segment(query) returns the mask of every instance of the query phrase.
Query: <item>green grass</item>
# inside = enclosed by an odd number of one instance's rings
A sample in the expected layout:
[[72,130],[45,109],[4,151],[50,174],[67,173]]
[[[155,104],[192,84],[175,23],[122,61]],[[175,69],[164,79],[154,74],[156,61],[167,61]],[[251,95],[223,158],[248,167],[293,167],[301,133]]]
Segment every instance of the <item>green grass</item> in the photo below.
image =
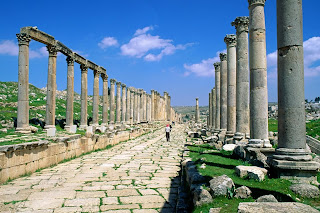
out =
[[269,119],[268,122],[268,130],[273,132],[277,132],[278,130],[278,120],[274,119]]
[[308,135],[315,138],[316,136],[320,136],[320,119],[316,120],[313,120],[307,123],[306,124],[307,135]]
[[[242,160],[234,159],[230,152],[220,152],[202,153],[207,150],[213,150],[207,145],[203,145],[193,146],[195,145],[187,147],[190,149],[190,156],[197,166],[199,172],[209,180],[213,177],[217,176],[226,175],[232,179],[236,185],[243,185],[256,190],[263,190],[275,192],[280,193],[284,195],[290,195],[294,199],[298,197],[303,203],[314,206],[320,206],[320,199],[304,199],[295,195],[289,188],[293,184],[289,181],[284,179],[270,178],[266,177],[264,181],[260,182],[254,180],[250,180],[245,178],[243,179],[237,176],[235,172],[234,167],[238,165],[251,165]],[[233,199],[229,199],[225,197],[214,198],[214,201],[210,204],[195,208],[193,212],[208,212],[210,208],[222,207],[221,212],[237,212],[237,207],[239,202],[250,202],[254,200],[248,199],[243,200],[234,198]],[[203,162],[206,164],[206,169],[201,169],[199,168]],[[320,173],[318,173],[318,181],[320,181]]]

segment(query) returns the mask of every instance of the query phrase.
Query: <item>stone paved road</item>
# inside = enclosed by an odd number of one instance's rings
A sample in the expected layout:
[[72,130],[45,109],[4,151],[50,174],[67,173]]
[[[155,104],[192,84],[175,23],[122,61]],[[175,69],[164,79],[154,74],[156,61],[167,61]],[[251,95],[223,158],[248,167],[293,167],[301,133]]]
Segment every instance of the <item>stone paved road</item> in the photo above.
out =
[[171,142],[165,142],[165,136],[164,129],[140,137],[134,140],[119,144],[110,149],[90,154],[56,166],[52,168],[48,168],[27,177],[17,179],[5,185],[0,185],[0,212],[88,212],[138,213],[169,212],[174,212],[176,203],[177,193],[179,182],[178,173],[180,169],[181,152],[184,144],[185,138],[183,134],[183,126],[176,124],[173,128]]

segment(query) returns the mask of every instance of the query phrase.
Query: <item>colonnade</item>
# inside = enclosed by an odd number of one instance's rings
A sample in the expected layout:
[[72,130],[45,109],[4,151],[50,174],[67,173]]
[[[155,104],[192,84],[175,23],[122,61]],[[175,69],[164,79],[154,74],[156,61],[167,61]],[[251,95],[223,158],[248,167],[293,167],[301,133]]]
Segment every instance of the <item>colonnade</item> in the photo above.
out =
[[[60,52],[66,56],[67,68],[67,83],[66,124],[65,129],[73,133],[76,129],[73,124],[74,112],[74,66],[75,62],[80,64],[81,74],[81,111],[80,128],[84,129],[87,127],[88,113],[88,69],[92,70],[94,75],[93,90],[93,101],[92,124],[94,126],[104,125],[137,124],[142,122],[163,121],[178,121],[179,115],[175,112],[171,106],[171,98],[166,91],[162,97],[157,91],[152,90],[151,94],[147,94],[144,90],[131,87],[126,87],[126,85],[119,82],[114,79],[110,79],[110,98],[108,92],[108,76],[105,68],[99,66],[79,55],[51,36],[39,30],[35,27],[22,27],[17,37],[19,44],[18,89],[17,132],[24,133],[30,133],[29,120],[29,42],[33,39],[47,45],[47,49],[49,54],[48,67],[47,94],[46,106],[45,129],[55,128],[56,89],[56,69],[57,53]],[[99,91],[99,81],[101,77],[103,82],[102,107],[102,121],[100,125],[99,110],[99,102],[100,98]]]
[[[234,142],[245,138],[249,138],[246,146],[264,151],[272,147],[268,138],[268,106],[267,73],[265,29],[265,17],[264,12],[265,0],[248,0],[249,6],[249,17],[238,17],[230,24],[236,28],[236,35],[227,35],[224,39],[227,46],[227,54],[220,53],[220,62],[214,63],[215,73],[215,86],[209,94],[209,109],[208,124],[210,129],[219,134],[224,134],[228,137],[233,137]],[[270,161],[270,164],[278,176],[284,178],[306,178],[310,180],[315,180],[318,165],[312,161],[311,155],[306,152],[304,90],[304,73],[302,27],[302,2],[295,0],[277,0],[277,20],[278,62],[278,105],[279,109],[278,134],[278,147]]]

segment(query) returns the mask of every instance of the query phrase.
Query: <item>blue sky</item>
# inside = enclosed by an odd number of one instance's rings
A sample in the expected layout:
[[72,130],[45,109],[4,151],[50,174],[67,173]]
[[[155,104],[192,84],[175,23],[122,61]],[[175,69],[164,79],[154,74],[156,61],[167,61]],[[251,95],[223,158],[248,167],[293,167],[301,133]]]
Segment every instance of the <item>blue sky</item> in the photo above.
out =
[[[230,0],[226,1],[208,0],[193,1],[189,0],[164,0],[160,1],[150,0],[120,0],[64,1],[60,0],[48,1],[39,0],[27,1],[3,1],[0,10],[0,70],[1,74],[0,81],[18,81],[18,49],[16,35],[23,26],[36,26],[41,30],[53,36],[71,49],[97,64],[106,68],[109,76],[130,86],[144,89],[150,94],[152,88],[162,93],[166,90],[171,96],[172,106],[195,105],[195,97],[199,97],[200,105],[208,105],[208,93],[214,85],[214,68],[212,64],[218,60],[218,53],[226,50],[226,45],[223,41],[225,35],[235,33],[235,29],[230,24],[237,16],[248,16],[248,0]],[[320,0],[303,0],[304,24],[305,78],[305,96],[310,100],[320,95],[320,27],[319,16]],[[269,101],[277,101],[276,48],[276,0],[268,0],[265,7],[267,32],[268,78]],[[33,40],[30,44],[30,73],[29,82],[40,88],[46,86],[47,76],[48,59],[45,46]],[[64,55],[59,55],[57,61],[57,86],[59,90],[66,89],[67,73],[67,66]],[[81,78],[79,65],[75,64],[75,91],[80,93]],[[93,90],[93,72],[88,73],[88,85],[89,95]],[[102,84],[99,92],[102,94]]]

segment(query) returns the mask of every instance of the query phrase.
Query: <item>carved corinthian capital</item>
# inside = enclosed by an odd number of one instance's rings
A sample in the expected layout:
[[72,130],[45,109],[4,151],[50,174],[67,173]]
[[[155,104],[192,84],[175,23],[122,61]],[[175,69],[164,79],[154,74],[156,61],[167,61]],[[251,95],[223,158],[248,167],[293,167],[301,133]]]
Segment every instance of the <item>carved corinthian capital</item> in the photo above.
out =
[[21,34],[16,34],[17,40],[18,38],[19,45],[29,45],[29,43],[31,40],[31,39],[30,35],[29,35],[25,33],[19,33]]
[[108,75],[106,74],[101,74],[101,76],[104,82],[108,81]]
[[220,62],[216,62],[212,65],[214,65],[216,72],[217,70],[220,66],[221,63]]
[[88,66],[87,66],[83,64],[80,65],[81,72],[88,72]]
[[227,46],[232,47],[232,46],[236,46],[237,43],[236,36],[237,35],[231,34],[227,35],[226,34],[226,38],[225,36],[224,41],[227,45]]
[[249,6],[250,7],[254,5],[260,5],[264,6],[266,1],[267,0],[248,0]]
[[226,61],[227,59],[227,54],[225,53],[220,53],[219,56],[221,61]]
[[68,65],[73,65],[75,60],[74,59],[72,56],[68,56],[66,59]]
[[53,56],[56,57],[57,56],[57,52],[58,52],[57,46],[51,45],[46,46],[47,48],[47,50],[49,54],[49,56]]
[[110,79],[110,84],[113,84],[114,85],[116,81],[116,79]]
[[237,17],[231,24],[233,27],[234,25],[238,33],[239,32],[244,32],[242,31],[248,32],[249,21],[249,17],[245,16],[241,16],[243,17]]

